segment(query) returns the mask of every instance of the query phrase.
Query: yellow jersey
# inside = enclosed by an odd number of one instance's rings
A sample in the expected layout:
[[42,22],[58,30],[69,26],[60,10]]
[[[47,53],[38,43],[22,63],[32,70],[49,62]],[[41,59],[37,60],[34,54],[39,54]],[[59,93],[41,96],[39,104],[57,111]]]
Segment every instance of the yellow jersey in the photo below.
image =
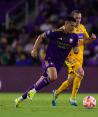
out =
[[89,38],[89,36],[84,25],[82,24],[81,24],[76,28],[74,29],[74,33],[76,33],[77,34],[79,39],[78,43],[78,47],[79,51],[78,54],[74,54],[74,53],[73,49],[72,49],[67,58],[69,60],[73,62],[78,62],[76,61],[80,62],[81,66],[83,63],[83,56],[84,48],[84,44],[85,38]]

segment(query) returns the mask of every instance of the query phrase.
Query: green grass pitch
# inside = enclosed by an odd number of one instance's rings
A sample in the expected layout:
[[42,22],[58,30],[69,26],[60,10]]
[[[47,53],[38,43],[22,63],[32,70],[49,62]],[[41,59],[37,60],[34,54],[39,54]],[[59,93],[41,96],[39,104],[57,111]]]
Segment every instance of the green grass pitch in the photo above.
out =
[[57,106],[56,107],[52,107],[51,104],[52,95],[50,94],[46,94],[42,93],[36,94],[32,101],[28,100],[27,100],[22,103],[21,104],[19,108],[16,108],[14,104],[14,99],[18,96],[20,96],[20,94],[14,93],[1,93],[0,96],[0,117],[98,117],[98,105],[93,109],[85,109],[82,105],[82,101],[84,97],[90,95],[95,97],[98,102],[98,94],[79,94],[77,99],[78,101],[78,106],[76,107],[74,107],[69,104],[69,100],[70,94],[64,94],[60,95],[60,96],[57,102]]

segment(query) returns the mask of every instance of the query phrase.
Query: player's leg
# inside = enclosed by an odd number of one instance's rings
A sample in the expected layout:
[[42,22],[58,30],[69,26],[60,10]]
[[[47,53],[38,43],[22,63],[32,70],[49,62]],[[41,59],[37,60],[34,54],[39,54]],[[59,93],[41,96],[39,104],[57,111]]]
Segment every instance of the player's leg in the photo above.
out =
[[69,62],[66,62],[68,69],[68,79],[63,82],[57,90],[53,90],[53,96],[52,105],[55,106],[56,106],[56,99],[58,98],[59,94],[63,92],[63,91],[68,89],[71,84],[73,83],[73,80],[75,76],[73,69],[74,64],[70,64]]
[[66,79],[56,91],[55,94],[57,96],[65,90],[69,88],[69,87],[73,82],[73,78],[74,80],[75,75],[73,70],[74,64],[70,64],[72,63],[66,61],[66,63],[68,70],[68,76],[67,81]]
[[55,94],[56,92],[56,96],[57,96],[65,90],[67,90],[69,87],[73,82],[74,77],[74,73],[72,72],[68,75],[68,79],[64,81],[61,85],[56,91]]
[[[77,94],[80,87],[81,81],[83,79],[83,76],[84,76],[84,71],[83,68],[80,66],[81,67],[76,70],[76,76],[73,83],[73,88],[72,88],[72,95],[71,95],[70,102],[72,105],[77,106],[76,96],[77,96]],[[79,67],[79,66],[78,66]]]
[[[33,87],[34,89],[34,85],[31,85],[30,89],[29,87],[27,91],[23,93],[23,95],[15,99],[15,103],[16,107],[18,107],[20,103],[21,102],[26,99],[27,99],[28,95],[28,92],[32,89],[33,89],[33,94],[33,96],[36,92],[35,88],[34,90]],[[42,79],[42,76],[41,76],[39,80]]]
[[73,87],[72,94],[72,98],[76,98],[77,94],[78,91],[81,83],[82,78],[83,80],[84,72],[83,68],[79,68],[76,72],[77,75],[76,76],[73,83]]
[[68,79],[63,82],[57,90],[53,90],[52,94],[53,93],[52,105],[55,106],[56,106],[56,102],[59,95],[61,93],[65,90],[67,90],[69,87],[73,82],[74,77],[72,73],[69,75],[67,76],[69,76]]
[[36,91],[37,92],[49,84],[57,79],[57,72],[55,67],[48,67],[47,72],[47,76],[41,76],[43,77],[34,84],[34,88],[29,91],[28,94],[29,98],[32,99],[34,91],[35,89]]
[[27,98],[27,95],[31,100],[33,98],[34,94],[40,90],[44,87],[46,86],[57,79],[57,73],[56,68],[52,65],[53,66],[49,65],[48,64],[47,70],[46,68],[44,75],[43,73],[43,77],[42,75],[41,78],[33,85],[29,88],[30,89],[26,91],[23,95],[18,98],[15,99],[16,106],[17,106],[21,103],[20,102]]

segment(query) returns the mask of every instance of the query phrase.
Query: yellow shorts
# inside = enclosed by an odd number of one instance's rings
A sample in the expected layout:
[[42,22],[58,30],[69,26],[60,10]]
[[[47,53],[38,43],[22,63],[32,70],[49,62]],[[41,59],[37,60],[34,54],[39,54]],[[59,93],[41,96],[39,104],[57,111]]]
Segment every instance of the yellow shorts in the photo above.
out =
[[68,68],[68,74],[72,73],[76,73],[77,70],[82,67],[82,64],[78,61],[68,61],[66,60],[65,62]]

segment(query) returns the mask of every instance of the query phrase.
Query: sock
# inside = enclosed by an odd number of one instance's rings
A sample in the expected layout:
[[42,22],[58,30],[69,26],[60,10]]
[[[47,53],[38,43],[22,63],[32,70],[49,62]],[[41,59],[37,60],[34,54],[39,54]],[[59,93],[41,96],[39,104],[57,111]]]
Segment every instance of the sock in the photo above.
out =
[[21,95],[18,99],[19,101],[23,101],[24,100],[22,96]]
[[56,91],[56,95],[58,95],[62,92],[68,88],[69,84],[68,80],[64,81],[61,85]]
[[24,99],[26,99],[29,91],[32,90],[32,92],[36,93],[37,92],[41,89],[46,86],[50,83],[50,81],[49,77],[43,77],[45,76],[42,77],[33,85],[22,95],[23,100]]
[[29,91],[33,89],[34,87],[34,85],[33,85],[29,88],[28,89],[22,96],[23,100],[27,98],[28,92]]
[[37,91],[41,90],[41,89],[49,84],[50,84],[50,80],[49,77],[44,77],[44,76],[34,84],[35,91],[36,90]]
[[72,99],[76,99],[76,98],[78,91],[79,88],[81,83],[81,78],[80,78],[76,76],[73,83],[72,96],[71,97]]
[[37,91],[36,92],[35,88],[34,88],[29,91],[31,91],[35,94]]

